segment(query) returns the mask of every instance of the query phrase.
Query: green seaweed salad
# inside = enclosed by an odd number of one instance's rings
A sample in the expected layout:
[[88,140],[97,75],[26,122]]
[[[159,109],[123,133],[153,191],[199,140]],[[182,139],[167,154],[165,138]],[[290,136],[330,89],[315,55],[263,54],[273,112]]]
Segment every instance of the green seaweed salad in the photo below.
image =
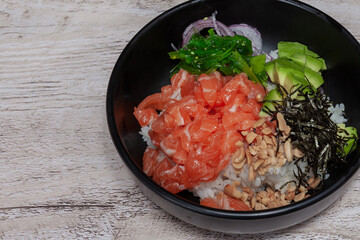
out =
[[216,34],[212,28],[208,32],[209,36],[203,36],[199,33],[194,34],[188,44],[177,51],[170,52],[169,55],[171,59],[181,59],[180,63],[173,69],[173,73],[175,73],[182,68],[192,74],[197,75],[204,73],[210,73],[213,71],[218,71],[227,76],[245,72],[250,79],[256,83],[260,83],[266,87],[268,79],[265,69],[266,54],[253,56],[252,43],[248,38],[238,35],[222,37]]

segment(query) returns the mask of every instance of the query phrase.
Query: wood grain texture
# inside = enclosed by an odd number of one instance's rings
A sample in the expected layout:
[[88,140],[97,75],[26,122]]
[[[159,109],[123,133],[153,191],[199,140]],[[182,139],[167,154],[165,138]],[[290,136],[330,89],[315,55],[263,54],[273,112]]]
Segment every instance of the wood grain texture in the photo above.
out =
[[[129,41],[145,24],[164,11],[185,1],[179,0],[122,0],[118,1],[82,0],[30,0],[26,1],[2,0],[0,4],[0,192],[0,237],[6,239],[180,239],[236,239],[239,235],[212,232],[189,225],[166,213],[147,198],[136,185],[116,152],[108,132],[105,114],[105,97],[107,84],[113,67],[119,55]],[[266,234],[240,236],[246,239],[359,239],[360,211],[359,201],[360,179],[358,176],[343,197],[328,209],[305,223],[283,230]],[[359,40],[360,36],[360,0],[305,0],[310,4],[327,13],[341,23]]]

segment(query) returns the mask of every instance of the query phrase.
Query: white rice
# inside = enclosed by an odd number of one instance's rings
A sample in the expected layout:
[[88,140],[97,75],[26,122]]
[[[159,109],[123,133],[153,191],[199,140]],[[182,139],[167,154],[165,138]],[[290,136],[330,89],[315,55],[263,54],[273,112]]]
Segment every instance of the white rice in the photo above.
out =
[[345,107],[343,103],[339,104],[336,104],[334,108],[334,106],[330,106],[328,110],[332,113],[330,119],[337,124],[344,123],[348,120],[344,117],[344,115]]
[[272,83],[274,82],[268,81],[267,86],[268,87],[266,87],[268,91],[270,91],[274,89],[276,89],[277,85],[276,87],[276,84]]
[[143,141],[147,143],[148,147],[152,148],[156,148],[156,147],[152,142],[150,137],[148,133],[151,128],[151,126],[145,126],[141,128],[140,132],[139,132],[142,137]]
[[266,62],[269,62],[273,60],[273,59],[277,59],[278,57],[278,50],[273,50],[268,54],[266,54]]
[[[231,184],[235,181],[240,182],[242,187],[248,187],[255,192],[258,192],[262,190],[265,190],[265,186],[271,186],[274,190],[278,190],[283,193],[286,189],[287,183],[292,182],[298,183],[298,179],[294,176],[293,172],[297,172],[297,168],[293,161],[286,164],[279,168],[271,167],[265,176],[256,175],[254,182],[248,180],[249,167],[246,163],[240,173],[236,174],[234,169],[231,163],[220,173],[217,179],[211,182],[204,182],[191,189],[194,195],[200,197],[201,199],[208,198],[212,198],[216,196],[216,194],[224,190],[224,188],[227,184]],[[298,164],[304,172],[307,165],[304,161]]]

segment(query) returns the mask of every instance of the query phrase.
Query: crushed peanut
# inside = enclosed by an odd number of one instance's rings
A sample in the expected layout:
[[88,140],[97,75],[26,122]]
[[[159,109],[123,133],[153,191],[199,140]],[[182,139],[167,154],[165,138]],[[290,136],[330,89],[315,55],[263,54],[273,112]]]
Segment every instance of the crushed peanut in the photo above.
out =
[[[287,163],[305,156],[298,148],[293,148],[289,135],[292,130],[287,124],[282,114],[278,112],[277,117],[279,131],[279,136],[275,135],[272,130],[267,124],[265,118],[261,118],[252,125],[252,130],[240,132],[245,138],[246,142],[239,141],[235,144],[238,148],[232,156],[232,165],[237,175],[242,172],[245,164],[248,164],[248,181],[254,181],[257,176],[264,176],[269,170],[271,166],[277,169]],[[256,193],[248,187],[242,186],[240,182],[235,181],[231,184],[226,185],[224,189],[224,193],[231,197],[239,199],[254,210],[261,210],[284,206],[294,202],[300,201],[308,197],[308,190],[316,188],[320,182],[320,178],[309,178],[307,186],[297,186],[293,183],[288,183],[284,191],[275,190],[269,186],[264,190]],[[255,133],[255,128],[261,127],[257,133]]]
[[293,148],[293,153],[296,158],[300,158],[304,156],[304,152],[303,154],[302,151],[300,149],[296,148],[294,150]]
[[293,160],[293,150],[292,146],[291,141],[289,138],[284,144],[285,155],[287,159],[289,162]]
[[233,166],[235,170],[241,170],[243,167],[245,163],[245,161],[243,161],[239,163],[232,162],[232,166]]
[[224,188],[224,193],[231,197],[239,199],[241,199],[242,195],[240,191],[236,188],[236,186],[228,184]]
[[[286,192],[282,194],[279,190],[275,191],[269,186],[264,190],[255,193],[249,188],[238,185],[232,184],[226,185],[224,189],[224,193],[231,197],[242,200],[245,204],[252,208],[252,210],[261,210],[279,207],[288,205],[292,202],[297,202],[302,200],[308,197],[307,190],[304,186],[296,187],[291,184],[288,184]],[[296,188],[298,192],[296,195]]]
[[285,131],[287,125],[285,121],[285,119],[282,113],[278,112],[280,113],[277,113],[276,118],[277,116],[278,126],[278,127],[281,132]]
[[272,130],[271,129],[267,127],[267,128],[262,129],[262,133],[266,135],[268,135],[272,133]]
[[319,177],[315,178],[317,179],[311,178],[308,180],[308,185],[309,183],[310,188],[314,189],[319,185],[320,181],[321,181]]
[[253,132],[248,132],[250,133],[247,133],[246,137],[246,141],[250,144],[254,141],[257,135],[257,134]]
[[256,128],[262,126],[266,121],[266,119],[265,118],[261,118],[255,122],[252,126],[254,128]]
[[297,202],[303,200],[305,196],[306,192],[304,191],[302,192],[301,192],[295,196],[294,201]]
[[265,142],[269,145],[273,145],[273,143],[270,137],[266,135],[264,135],[263,138]]

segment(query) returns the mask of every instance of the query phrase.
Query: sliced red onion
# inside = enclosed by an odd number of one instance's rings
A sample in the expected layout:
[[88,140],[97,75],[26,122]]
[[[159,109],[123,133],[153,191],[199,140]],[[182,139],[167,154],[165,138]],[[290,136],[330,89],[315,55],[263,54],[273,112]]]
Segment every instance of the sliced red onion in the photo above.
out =
[[182,46],[184,46],[190,41],[191,37],[194,33],[197,33],[206,28],[214,28],[217,34],[221,36],[234,36],[234,32],[229,29],[226,25],[216,19],[216,12],[210,17],[208,17],[197,21],[189,25],[185,30],[182,36],[183,38]]
[[253,46],[252,46],[253,52],[253,56],[260,55],[263,53],[255,47]]
[[219,30],[218,26],[216,22],[216,18],[217,12],[216,10],[212,15],[212,20],[214,27],[215,30],[218,35],[220,35],[221,34]]
[[[231,25],[230,24],[229,29],[234,32],[238,35],[241,35],[247,37],[250,41],[251,39],[252,43],[254,54],[256,55],[261,53],[262,51],[262,40],[260,32],[255,28],[249,25],[245,24],[234,24],[236,25]],[[255,54],[256,53],[257,51],[257,54]]]
[[178,51],[178,47],[177,49],[176,46],[172,43],[171,42],[171,47],[172,47],[174,51]]

